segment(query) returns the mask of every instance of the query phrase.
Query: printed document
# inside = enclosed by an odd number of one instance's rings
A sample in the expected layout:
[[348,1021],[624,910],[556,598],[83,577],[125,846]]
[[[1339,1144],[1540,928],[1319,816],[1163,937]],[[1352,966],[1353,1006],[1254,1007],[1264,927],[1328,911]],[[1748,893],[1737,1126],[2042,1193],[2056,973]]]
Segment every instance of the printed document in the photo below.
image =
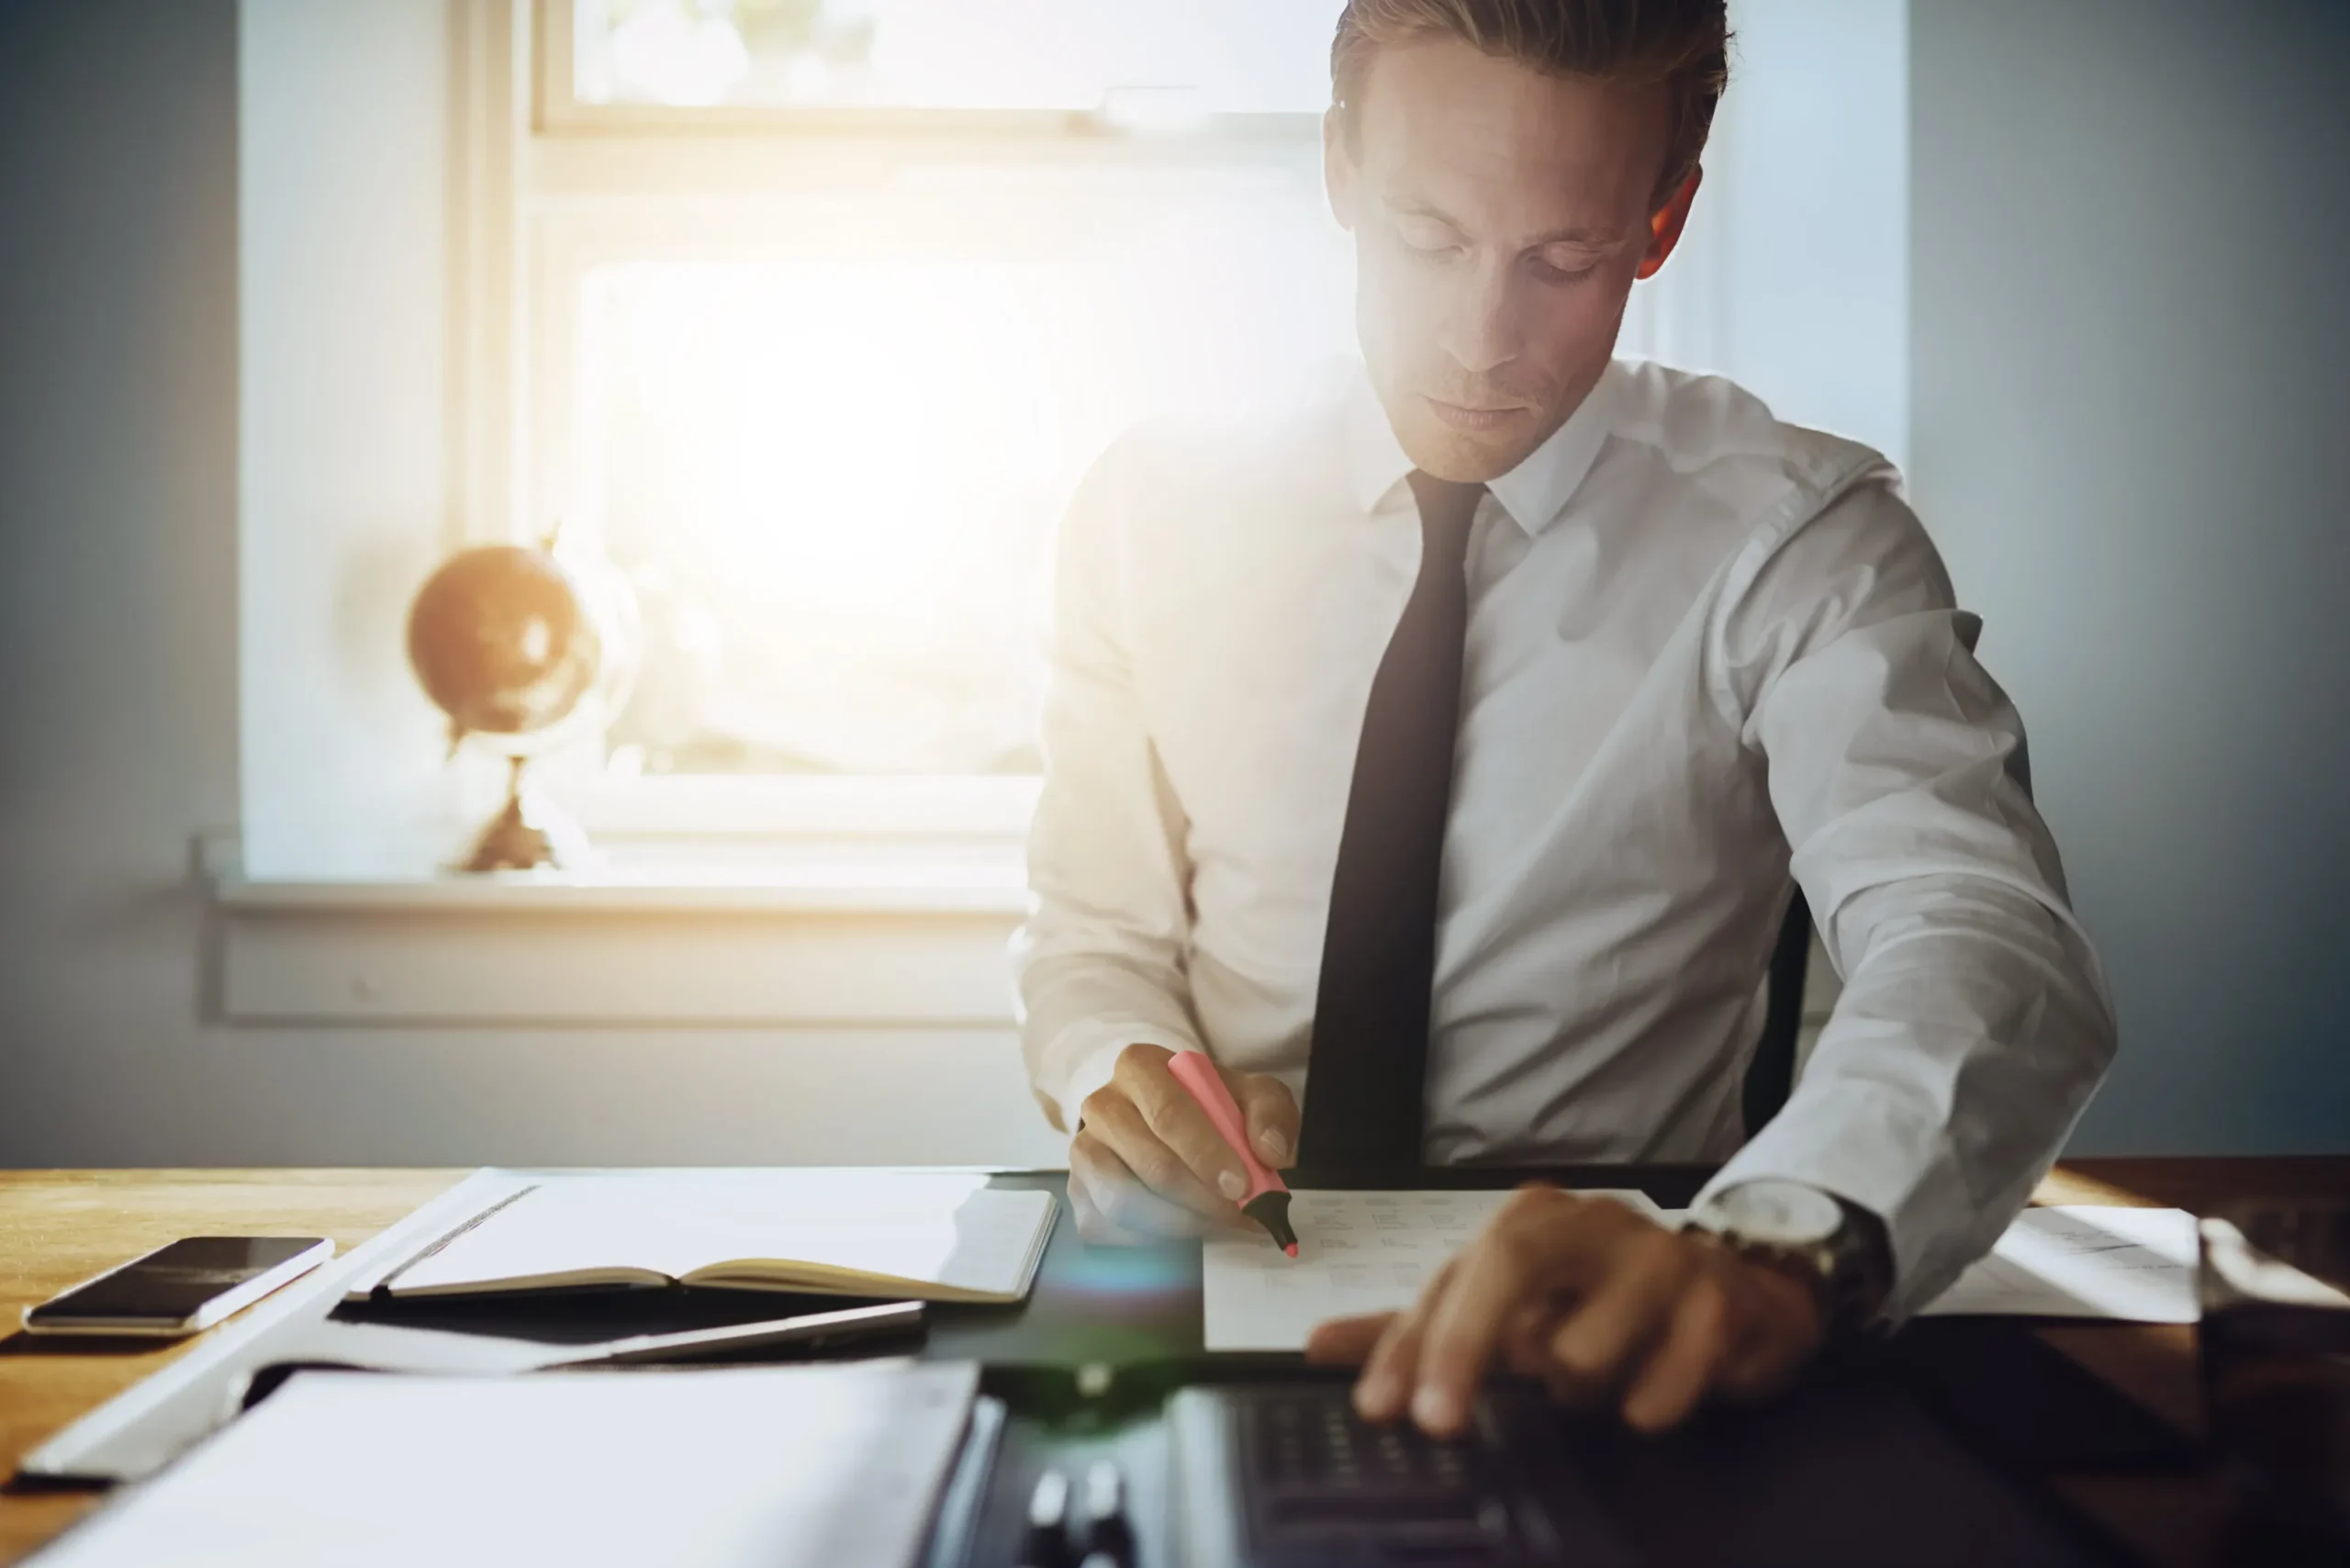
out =
[[[1291,1261],[1261,1236],[1217,1237],[1203,1248],[1204,1341],[1210,1351],[1295,1351],[1303,1349],[1314,1327],[1326,1319],[1397,1310],[1412,1304],[1433,1273],[1476,1234],[1512,1193],[1489,1190],[1437,1192],[1299,1191],[1290,1216],[1300,1238],[1300,1258]],[[1926,1315],[2042,1316],[2181,1323],[2196,1321],[2196,1229],[2193,1215],[2176,1209],[2063,1206],[2025,1210],[1987,1257],[1970,1267],[1951,1290],[1924,1309]],[[1670,1225],[1681,1222],[1682,1211],[1660,1211],[1637,1191],[1597,1194],[1626,1202]]]
[[[1501,1189],[1395,1192],[1309,1190],[1294,1193],[1289,1216],[1300,1240],[1300,1256],[1292,1261],[1262,1236],[1217,1237],[1203,1244],[1204,1346],[1209,1351],[1302,1350],[1312,1327],[1325,1319],[1395,1310],[1412,1304],[1433,1273],[1480,1230],[1514,1193]],[[1583,1193],[1620,1201],[1655,1217],[1660,1211],[1637,1190]]]

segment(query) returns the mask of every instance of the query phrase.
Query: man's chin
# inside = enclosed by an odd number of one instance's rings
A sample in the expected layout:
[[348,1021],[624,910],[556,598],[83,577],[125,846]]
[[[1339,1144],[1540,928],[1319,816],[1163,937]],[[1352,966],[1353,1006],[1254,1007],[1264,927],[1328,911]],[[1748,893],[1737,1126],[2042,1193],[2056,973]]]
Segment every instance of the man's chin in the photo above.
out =
[[1423,409],[1398,422],[1397,438],[1416,468],[1438,478],[1459,483],[1486,483],[1509,472],[1537,448],[1549,432],[1540,428],[1540,416],[1533,410],[1521,410],[1515,418],[1493,422],[1486,430],[1460,429]]

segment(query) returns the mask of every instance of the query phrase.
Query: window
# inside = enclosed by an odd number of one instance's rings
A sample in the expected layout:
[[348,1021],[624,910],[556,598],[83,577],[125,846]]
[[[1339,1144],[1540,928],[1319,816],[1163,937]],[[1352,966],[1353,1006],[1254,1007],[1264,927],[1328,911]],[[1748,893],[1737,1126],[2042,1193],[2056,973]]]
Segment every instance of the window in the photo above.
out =
[[1051,532],[1075,482],[1120,428],[1155,408],[1263,381],[1345,349],[1349,307],[1344,251],[1315,224],[1308,184],[1287,174],[1210,170],[1173,179],[1052,180],[1041,191],[965,174],[933,188],[796,200],[755,219],[761,231],[718,246],[670,230],[621,255],[583,257],[553,306],[576,344],[562,514],[634,579],[649,633],[644,679],[610,734],[614,766],[642,771],[970,775],[1035,771],[1032,722],[1041,673],[1036,637]]
[[[565,758],[572,785],[610,804],[695,775],[778,782],[925,780],[905,799],[940,800],[939,780],[1033,778],[1048,539],[1077,480],[1119,430],[1153,410],[1281,378],[1349,350],[1351,291],[1347,248],[1322,203],[1318,134],[1337,0],[546,0],[510,33],[536,101],[509,106],[520,129],[508,183],[476,179],[478,221],[510,230],[513,263],[475,269],[476,315],[510,345],[475,377],[477,439],[525,454],[509,485],[484,461],[470,532],[498,537],[562,536],[609,559],[633,582],[645,627],[641,678],[591,758]],[[466,138],[477,162],[498,162],[495,131]]]
[[577,104],[990,111],[1100,115],[1112,123],[1185,123],[1204,115],[1319,113],[1326,101],[1326,61],[1337,0],[575,0],[559,40],[568,49],[568,93]]
[[[609,559],[633,582],[644,623],[643,671],[593,753],[558,765],[592,821],[631,820],[664,798],[755,800],[780,813],[857,782],[920,814],[958,796],[1024,802],[1017,780],[1034,778],[1047,543],[1074,485],[1118,431],[1156,410],[1284,384],[1353,353],[1351,257],[1322,194],[1319,136],[1335,0],[541,0],[534,14],[474,30],[528,60],[508,113],[514,151],[475,130],[473,158],[509,178],[476,180],[476,221],[510,230],[511,263],[476,266],[476,315],[508,348],[477,358],[476,410],[501,413],[516,472],[478,461],[472,532],[504,537],[562,536]],[[1629,353],[1657,336],[1647,290],[1626,326]],[[475,419],[486,450],[500,442],[497,420]]]

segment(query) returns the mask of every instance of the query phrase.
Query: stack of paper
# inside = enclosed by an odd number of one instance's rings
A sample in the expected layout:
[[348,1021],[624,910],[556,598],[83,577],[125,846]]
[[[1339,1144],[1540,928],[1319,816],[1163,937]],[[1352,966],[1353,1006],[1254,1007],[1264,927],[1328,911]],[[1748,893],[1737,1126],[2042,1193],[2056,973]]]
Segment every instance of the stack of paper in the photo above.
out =
[[976,1392],[976,1368],[863,1366],[467,1378],[305,1372],[164,1472],[71,1531],[38,1560],[41,1568],[504,1568],[531,1562],[596,1568],[911,1568],[968,1425]]

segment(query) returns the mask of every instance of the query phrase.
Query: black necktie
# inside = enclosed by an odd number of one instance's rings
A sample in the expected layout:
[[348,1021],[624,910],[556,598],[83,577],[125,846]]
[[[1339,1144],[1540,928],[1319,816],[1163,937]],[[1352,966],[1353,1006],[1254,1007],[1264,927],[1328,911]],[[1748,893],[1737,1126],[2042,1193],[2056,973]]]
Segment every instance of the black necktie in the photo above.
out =
[[1299,1148],[1300,1164],[1321,1169],[1413,1168],[1420,1164],[1441,852],[1450,795],[1467,616],[1465,558],[1472,521],[1483,487],[1441,481],[1415,471],[1409,477],[1423,524],[1421,571],[1375,676],[1365,713],[1339,846],[1317,992]]

